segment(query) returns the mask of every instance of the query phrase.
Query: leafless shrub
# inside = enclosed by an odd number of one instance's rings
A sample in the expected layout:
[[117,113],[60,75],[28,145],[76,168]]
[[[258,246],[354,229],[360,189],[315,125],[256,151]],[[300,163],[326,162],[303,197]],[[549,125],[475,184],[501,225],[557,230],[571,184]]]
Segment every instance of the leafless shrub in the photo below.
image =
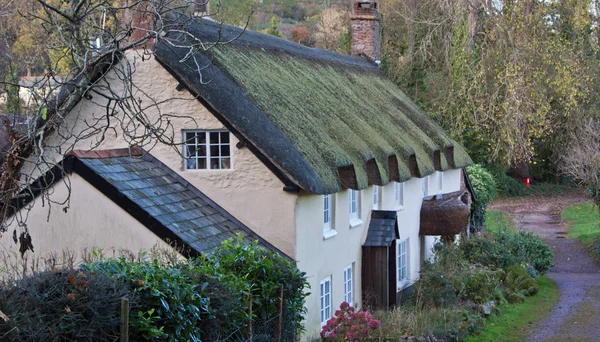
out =
[[560,169],[563,174],[578,181],[583,185],[592,188],[596,191],[595,196],[597,200],[600,190],[600,118],[591,117],[582,121],[577,129],[572,130],[567,140],[567,144],[561,156],[559,164]]

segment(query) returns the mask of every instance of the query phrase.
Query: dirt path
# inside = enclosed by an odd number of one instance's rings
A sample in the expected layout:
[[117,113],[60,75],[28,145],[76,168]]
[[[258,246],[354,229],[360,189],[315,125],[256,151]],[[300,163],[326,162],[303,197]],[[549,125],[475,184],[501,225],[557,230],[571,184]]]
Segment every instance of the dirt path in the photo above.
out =
[[514,200],[503,200],[495,202],[489,209],[506,211],[513,217],[518,224],[519,229],[534,232],[553,248],[555,255],[555,266],[548,275],[557,282],[561,292],[561,296],[557,305],[545,321],[541,322],[531,333],[529,341],[600,341],[600,323],[598,319],[600,315],[600,268],[587,256],[583,247],[575,240],[566,238],[567,226],[560,220],[560,213],[562,209],[571,204],[589,200],[581,193],[569,193],[550,197],[533,197]]

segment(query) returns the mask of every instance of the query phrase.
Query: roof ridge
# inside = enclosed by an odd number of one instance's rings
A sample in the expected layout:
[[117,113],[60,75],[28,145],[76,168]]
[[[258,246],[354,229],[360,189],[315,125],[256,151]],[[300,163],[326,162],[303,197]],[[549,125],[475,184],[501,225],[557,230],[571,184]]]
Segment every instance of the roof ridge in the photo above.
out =
[[99,150],[74,150],[68,153],[67,156],[72,155],[80,159],[100,159],[120,157],[126,157],[141,156],[146,153],[143,149],[137,146],[133,146],[129,148],[119,148]]

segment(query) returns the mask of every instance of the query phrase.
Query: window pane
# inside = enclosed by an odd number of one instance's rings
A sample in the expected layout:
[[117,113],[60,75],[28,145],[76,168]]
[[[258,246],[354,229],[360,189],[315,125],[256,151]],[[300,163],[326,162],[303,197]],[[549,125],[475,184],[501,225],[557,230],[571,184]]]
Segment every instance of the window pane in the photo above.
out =
[[196,133],[194,132],[186,132],[185,135],[185,139],[186,143],[191,144],[195,144],[195,139]]
[[206,158],[198,158],[198,164],[197,168],[200,169],[205,169],[207,168],[206,163]]
[[192,145],[187,145],[186,148],[187,153],[186,156],[189,157],[195,157],[196,155],[196,146]]
[[230,158],[224,158],[222,159],[221,160],[221,169],[230,169]]
[[210,132],[210,144],[218,144],[219,142],[219,132]]
[[200,146],[198,146],[197,149],[196,154],[197,152],[197,156],[201,156],[202,157],[206,156],[206,146],[202,145]]
[[211,145],[210,148],[210,156],[213,157],[218,157],[220,155],[219,152],[219,146],[217,145],[215,146]]
[[210,169],[219,169],[220,167],[220,163],[219,158],[210,158]]
[[186,169],[195,169],[197,168],[196,159],[194,158],[188,158],[190,159],[186,159]]
[[221,153],[220,155],[225,157],[229,157],[230,155],[230,146],[228,145],[221,145],[220,150],[221,148]]
[[197,133],[198,139],[198,144],[205,144],[206,142],[206,133],[204,132],[199,132]]
[[229,132],[221,132],[220,135],[220,140],[221,144],[229,143]]

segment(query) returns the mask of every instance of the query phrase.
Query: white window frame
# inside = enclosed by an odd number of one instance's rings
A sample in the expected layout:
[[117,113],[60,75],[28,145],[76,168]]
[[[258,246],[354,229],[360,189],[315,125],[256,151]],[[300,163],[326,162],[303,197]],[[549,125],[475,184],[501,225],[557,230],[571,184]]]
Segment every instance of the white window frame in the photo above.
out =
[[331,276],[329,276],[320,281],[320,318],[321,326],[325,326],[327,322],[332,316],[332,298],[331,294],[332,290]]
[[398,290],[402,289],[408,284],[409,272],[409,248],[408,239],[404,239],[402,240],[397,240],[396,249],[396,274],[397,286]]
[[330,238],[336,235],[337,233],[335,229],[334,221],[335,211],[334,213],[335,206],[334,201],[335,197],[331,194],[323,195],[323,209],[322,213],[323,217],[323,239],[325,240]]
[[352,263],[344,268],[344,300],[352,306],[353,306],[353,294],[354,284],[353,277],[354,273],[353,271],[354,263]]
[[428,177],[424,177],[423,179],[422,177],[422,186],[423,196],[426,197],[429,195],[428,192]]
[[398,210],[399,209],[403,209],[404,205],[404,183],[396,182],[394,182],[394,202]]
[[360,217],[360,193],[358,190],[354,190],[350,189],[348,192],[349,204],[349,224],[350,228],[353,228],[359,226],[363,223]]
[[[231,135],[229,131],[225,130],[182,130],[183,142],[184,162],[183,164],[184,170],[229,170],[233,169],[232,147],[231,140]],[[217,143],[211,142],[212,134],[217,134]],[[204,134],[204,143],[199,142],[200,133]],[[194,155],[190,155],[190,147],[195,147]],[[216,147],[218,156],[213,155],[213,147]],[[229,155],[223,155],[226,146],[229,151]],[[198,151],[202,150],[204,147],[204,155],[199,155]],[[195,167],[190,167],[189,163],[195,161]],[[188,134],[194,134],[195,138],[188,138]],[[204,167],[200,167],[201,160],[204,160]],[[224,136],[228,137],[226,142],[222,141]],[[218,167],[211,167],[215,161]],[[195,142],[190,143],[191,139]],[[222,166],[227,165],[226,168]]]
[[380,186],[374,185],[373,188],[373,209],[375,210],[379,210],[381,206],[381,191]]

